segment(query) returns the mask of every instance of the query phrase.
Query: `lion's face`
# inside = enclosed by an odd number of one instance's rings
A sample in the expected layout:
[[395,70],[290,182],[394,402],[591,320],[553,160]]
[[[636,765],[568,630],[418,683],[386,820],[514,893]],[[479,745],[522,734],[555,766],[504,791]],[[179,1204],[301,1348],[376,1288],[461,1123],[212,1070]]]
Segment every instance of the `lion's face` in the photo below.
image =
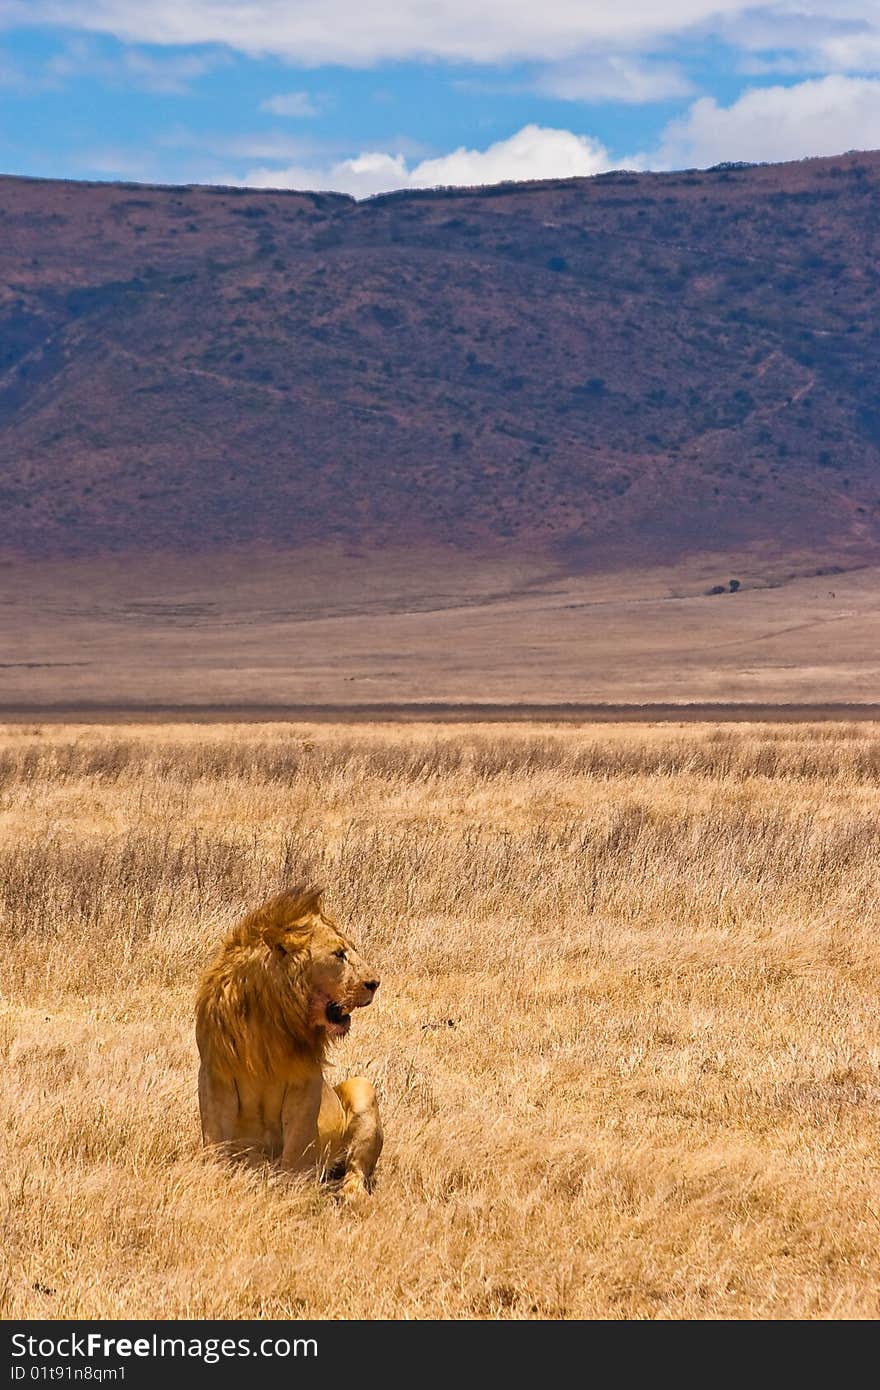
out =
[[341,1037],[348,1032],[351,1022],[351,1010],[371,1004],[379,984],[378,975],[361,956],[352,942],[340,932],[334,923],[321,914],[312,920],[309,945],[311,988],[311,1018],[315,1027],[325,1029],[330,1036]]

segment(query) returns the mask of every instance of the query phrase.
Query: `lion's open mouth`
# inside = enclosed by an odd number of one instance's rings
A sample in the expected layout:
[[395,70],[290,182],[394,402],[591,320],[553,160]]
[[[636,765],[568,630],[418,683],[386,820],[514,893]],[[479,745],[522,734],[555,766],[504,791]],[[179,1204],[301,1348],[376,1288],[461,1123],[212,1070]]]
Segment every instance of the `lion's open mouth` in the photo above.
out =
[[325,1008],[325,1015],[328,1031],[337,1036],[344,1036],[349,1030],[351,1023],[351,1014],[347,1012],[335,1001],[328,1001]]

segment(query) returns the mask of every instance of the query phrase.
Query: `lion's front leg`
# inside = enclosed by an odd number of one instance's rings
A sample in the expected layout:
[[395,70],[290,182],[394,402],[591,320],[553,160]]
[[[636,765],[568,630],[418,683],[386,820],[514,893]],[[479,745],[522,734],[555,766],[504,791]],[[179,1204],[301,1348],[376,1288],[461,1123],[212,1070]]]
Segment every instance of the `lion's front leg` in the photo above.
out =
[[281,1114],[283,1145],[281,1159],[281,1166],[292,1173],[305,1175],[315,1173],[318,1163],[318,1116],[321,1103],[322,1079],[319,1073],[317,1078],[301,1083],[291,1083],[285,1091]]
[[221,1078],[213,1074],[209,1064],[203,1061],[200,1066],[198,1080],[198,1096],[204,1146],[231,1145],[237,1137],[240,1103],[237,1087],[233,1079]]

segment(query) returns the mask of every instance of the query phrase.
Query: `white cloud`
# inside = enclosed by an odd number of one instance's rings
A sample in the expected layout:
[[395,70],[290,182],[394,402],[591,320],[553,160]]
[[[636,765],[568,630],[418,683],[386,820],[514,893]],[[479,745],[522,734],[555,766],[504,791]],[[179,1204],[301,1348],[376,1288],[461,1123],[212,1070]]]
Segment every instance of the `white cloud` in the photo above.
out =
[[263,101],[260,105],[260,109],[282,117],[301,118],[313,117],[319,114],[319,109],[309,93],[301,90],[275,95]]
[[416,188],[446,185],[482,185],[506,181],[585,176],[604,171],[610,167],[608,152],[597,139],[568,131],[528,125],[506,140],[501,140],[481,151],[462,147],[446,155],[408,165],[405,155],[373,150],[326,166],[294,165],[283,168],[253,168],[241,182],[250,186],[335,190],[361,197],[402,188]]
[[583,102],[617,102],[635,104],[668,100],[694,94],[693,85],[677,64],[642,60],[637,57],[610,55],[593,56],[562,63],[543,69],[532,84],[536,92],[559,99]]
[[693,103],[684,117],[668,123],[657,150],[625,160],[629,166],[658,169],[708,166],[723,160],[780,161],[841,153],[853,148],[864,149],[880,147],[880,80],[833,75],[788,86],[775,86],[750,89],[728,107],[721,107],[714,98],[704,97]]
[[510,138],[497,142],[484,151],[460,149],[442,157],[421,161],[410,174],[410,186],[461,185],[487,184],[510,180],[523,180],[580,176],[601,172],[609,167],[607,150],[597,139],[565,130],[527,125]]
[[880,71],[880,28],[874,30],[855,33],[842,34],[826,39],[818,48],[818,54],[825,68],[830,71],[859,72]]
[[[419,0],[319,0],[75,0],[0,0],[0,27],[50,25],[84,33],[112,35],[126,45],[190,46],[187,54],[160,56],[142,51],[118,64],[124,80],[156,91],[181,92],[199,73],[199,63],[213,58],[192,52],[192,46],[211,45],[216,55],[229,48],[254,57],[271,57],[309,68],[329,63],[363,68],[384,62],[430,60],[488,65],[527,64],[534,75],[525,82],[543,95],[570,101],[646,103],[688,97],[692,92],[686,72],[667,56],[677,42],[699,51],[700,45],[720,40],[733,49],[733,69],[755,76],[880,73],[880,0],[663,0],[541,0],[480,0],[444,0],[434,4]],[[288,118],[314,116],[316,101],[304,90],[270,96],[263,109]]]
[[880,14],[875,0],[829,0],[819,5],[797,0],[792,5],[774,4],[757,5],[741,15],[726,17],[719,27],[719,34],[733,47],[747,54],[738,64],[739,71],[759,75],[771,73],[795,74],[856,73],[865,74],[880,70]]
[[[0,22],[33,26],[41,23],[111,34],[124,41],[173,45],[206,43],[223,44],[252,55],[274,55],[309,65],[328,63],[368,65],[379,61],[428,57],[465,62],[556,61],[594,52],[596,47],[623,52],[649,46],[701,26],[709,26],[751,15],[791,16],[792,0],[639,0],[544,0],[539,5],[530,0],[445,0],[439,5],[413,0],[281,0],[148,0],[0,0]],[[876,0],[826,0],[826,5],[867,20],[876,7]],[[800,10],[817,8],[807,0],[802,0]]]
[[251,168],[241,179],[231,175],[222,179],[223,183],[259,188],[342,192],[361,198],[407,186],[408,171],[403,156],[395,156],[382,152],[371,152],[354,158],[326,164],[310,163],[295,163],[282,166],[259,166]]

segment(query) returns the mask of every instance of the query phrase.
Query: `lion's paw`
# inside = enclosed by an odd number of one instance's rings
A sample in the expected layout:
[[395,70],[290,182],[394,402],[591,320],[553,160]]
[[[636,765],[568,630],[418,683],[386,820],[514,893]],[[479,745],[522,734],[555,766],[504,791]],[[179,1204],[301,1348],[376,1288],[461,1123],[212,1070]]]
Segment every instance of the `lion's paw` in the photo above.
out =
[[369,1200],[369,1194],[363,1178],[358,1173],[348,1172],[340,1184],[338,1192],[340,1202],[345,1206],[352,1209],[365,1205]]

